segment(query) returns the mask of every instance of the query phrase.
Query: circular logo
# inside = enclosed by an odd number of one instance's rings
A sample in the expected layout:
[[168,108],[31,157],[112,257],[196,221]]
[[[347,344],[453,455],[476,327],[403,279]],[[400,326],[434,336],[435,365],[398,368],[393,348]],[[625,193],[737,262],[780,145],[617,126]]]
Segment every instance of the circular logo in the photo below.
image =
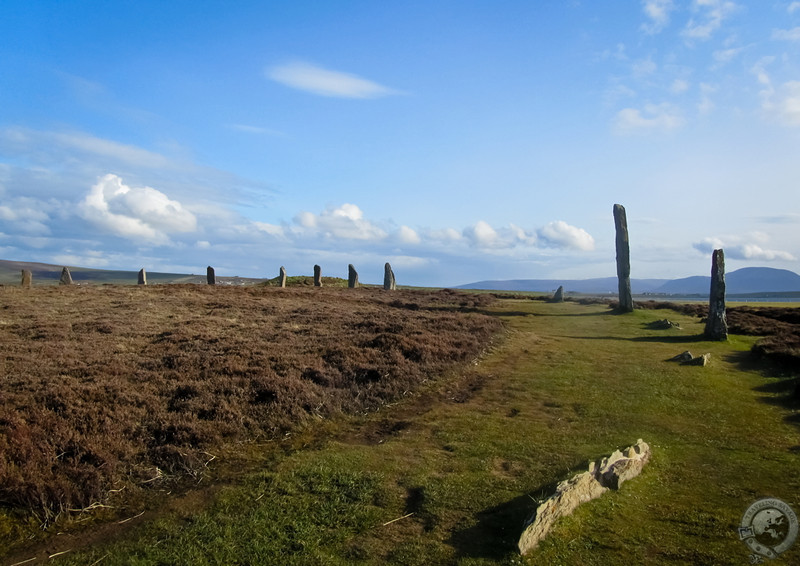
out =
[[741,539],[752,551],[758,555],[773,559],[792,546],[798,534],[798,519],[791,507],[783,501],[772,498],[767,498],[756,501],[745,511],[738,530]]

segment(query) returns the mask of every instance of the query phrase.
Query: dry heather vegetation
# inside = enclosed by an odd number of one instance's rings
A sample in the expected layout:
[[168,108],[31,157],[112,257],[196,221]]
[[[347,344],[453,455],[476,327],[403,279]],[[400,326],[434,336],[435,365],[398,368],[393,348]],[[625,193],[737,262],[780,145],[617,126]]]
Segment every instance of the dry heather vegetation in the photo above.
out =
[[197,285],[0,288],[0,343],[3,353],[0,380],[0,507],[35,514],[44,524],[64,512],[106,501],[110,493],[126,487],[130,491],[199,475],[217,448],[236,442],[277,437],[309,418],[374,410],[454,366],[475,360],[501,327],[497,319],[474,311],[491,302],[491,297],[455,293],[333,289],[224,288]]

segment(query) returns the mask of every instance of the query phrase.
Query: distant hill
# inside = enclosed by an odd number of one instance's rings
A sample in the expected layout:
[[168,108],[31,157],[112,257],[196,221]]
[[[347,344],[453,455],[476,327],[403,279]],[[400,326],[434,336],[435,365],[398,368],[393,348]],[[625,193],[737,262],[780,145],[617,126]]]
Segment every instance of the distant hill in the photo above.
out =
[[[609,277],[580,280],[531,279],[521,280],[491,280],[472,283],[456,287],[463,289],[477,289],[540,292],[554,292],[559,286],[563,286],[566,292],[589,294],[617,294],[617,277]],[[800,292],[800,275],[788,270],[762,267],[747,267],[726,274],[726,292],[730,295],[739,294]],[[710,286],[710,276],[694,276],[675,280],[659,279],[632,279],[631,285],[633,294],[708,295]]]

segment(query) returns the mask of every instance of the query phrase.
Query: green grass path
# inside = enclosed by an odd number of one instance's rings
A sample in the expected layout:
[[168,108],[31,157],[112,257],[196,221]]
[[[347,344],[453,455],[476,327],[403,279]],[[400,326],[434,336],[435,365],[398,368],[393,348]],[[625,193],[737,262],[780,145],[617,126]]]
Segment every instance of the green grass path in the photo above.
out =
[[[508,333],[491,352],[473,368],[372,415],[326,423],[303,432],[314,446],[274,458],[265,469],[222,491],[204,513],[164,517],[132,532],[126,539],[54,560],[60,564],[393,564],[397,565],[584,564],[747,564],[749,553],[735,529],[749,504],[762,497],[778,497],[800,512],[800,440],[791,409],[781,403],[780,380],[750,365],[748,351],[754,339],[734,336],[726,344],[699,341],[702,326],[697,320],[666,311],[637,311],[628,315],[612,315],[605,307],[503,299],[492,309],[508,323]],[[588,462],[640,438],[652,445],[653,458],[642,475],[564,519],[538,549],[523,559],[513,549],[523,521],[553,483],[583,469]],[[709,367],[685,367],[665,360],[687,349],[713,355]],[[682,329],[652,330],[647,323],[666,317],[682,324]],[[775,563],[800,563],[800,541]]]

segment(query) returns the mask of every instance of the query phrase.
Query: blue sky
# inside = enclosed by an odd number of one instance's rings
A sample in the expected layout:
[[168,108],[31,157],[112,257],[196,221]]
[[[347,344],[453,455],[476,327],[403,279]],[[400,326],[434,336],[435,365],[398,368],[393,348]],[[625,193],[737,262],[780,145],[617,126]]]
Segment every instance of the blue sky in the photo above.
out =
[[363,282],[382,282],[384,262],[391,261],[399,284],[450,286],[485,279],[605,277],[615,275],[613,203],[627,207],[634,278],[670,278],[709,273],[711,250],[724,247],[728,271],[752,265],[800,270],[800,2],[761,0],[497,1],[151,2],[5,0],[0,6],[0,258],[103,268],[201,273],[212,264],[220,275],[275,276],[282,264],[290,274],[310,274],[317,263],[326,275],[346,277],[348,263],[354,263]]

